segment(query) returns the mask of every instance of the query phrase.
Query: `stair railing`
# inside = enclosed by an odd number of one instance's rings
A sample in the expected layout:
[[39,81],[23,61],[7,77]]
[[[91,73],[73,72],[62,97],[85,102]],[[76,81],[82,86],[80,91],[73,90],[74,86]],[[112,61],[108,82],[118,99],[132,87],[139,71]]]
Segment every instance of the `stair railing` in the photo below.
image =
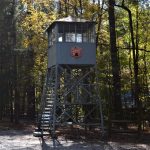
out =
[[38,129],[40,129],[41,125],[42,117],[46,102],[46,95],[48,80],[49,76],[49,72],[47,70],[46,75],[46,76],[44,84],[41,98],[40,107],[40,112],[39,110],[40,113],[38,117]]

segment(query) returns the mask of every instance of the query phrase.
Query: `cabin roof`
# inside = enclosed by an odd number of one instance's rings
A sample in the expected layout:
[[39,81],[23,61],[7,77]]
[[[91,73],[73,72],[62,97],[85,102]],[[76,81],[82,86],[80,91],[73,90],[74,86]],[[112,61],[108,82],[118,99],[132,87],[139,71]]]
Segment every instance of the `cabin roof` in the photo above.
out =
[[56,22],[90,22],[90,21],[83,19],[75,17],[69,16],[68,17],[62,18],[55,21]]
[[66,22],[70,23],[72,22],[73,23],[77,23],[75,22],[80,23],[94,23],[96,22],[92,21],[80,18],[70,16],[56,20],[51,24],[49,26],[46,31],[47,31],[53,27],[55,25],[53,24],[60,23],[66,23],[64,22],[68,23]]

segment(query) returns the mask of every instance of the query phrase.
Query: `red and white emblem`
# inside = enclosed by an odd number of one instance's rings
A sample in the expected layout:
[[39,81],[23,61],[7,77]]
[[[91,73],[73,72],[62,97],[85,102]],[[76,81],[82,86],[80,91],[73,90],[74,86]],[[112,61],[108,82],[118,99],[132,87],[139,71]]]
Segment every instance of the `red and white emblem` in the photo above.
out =
[[71,50],[71,56],[75,58],[78,58],[82,56],[82,49],[78,47],[73,47]]

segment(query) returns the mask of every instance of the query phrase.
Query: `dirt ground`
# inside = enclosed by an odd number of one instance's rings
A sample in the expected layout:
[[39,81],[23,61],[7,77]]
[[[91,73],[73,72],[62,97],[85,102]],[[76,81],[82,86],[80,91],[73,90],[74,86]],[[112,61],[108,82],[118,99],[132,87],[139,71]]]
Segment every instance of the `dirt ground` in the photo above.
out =
[[53,143],[53,142],[50,137],[46,137],[42,140],[41,138],[34,137],[33,134],[33,127],[31,126],[27,128],[15,129],[5,127],[1,128],[0,129],[0,150],[49,150],[53,149],[64,150],[150,150],[150,136],[143,136],[143,140],[136,140],[136,138],[131,138],[133,137],[127,138],[129,137],[125,135],[121,136],[115,136],[110,139],[106,141],[95,140],[91,140],[87,141],[88,140],[74,139],[67,139],[61,136],[58,139],[58,143],[57,141],[55,142],[56,146],[54,148]]
[[104,142],[100,141],[89,141],[71,140],[67,140],[62,138],[62,137],[58,139],[59,143],[57,142],[56,141],[56,146],[54,149],[52,140],[48,137],[42,140],[41,138],[33,137],[32,133],[31,131],[9,130],[0,130],[0,150],[48,150],[52,149],[67,150],[150,150],[150,144],[148,143],[134,143],[130,142],[126,143],[125,142],[107,141]]

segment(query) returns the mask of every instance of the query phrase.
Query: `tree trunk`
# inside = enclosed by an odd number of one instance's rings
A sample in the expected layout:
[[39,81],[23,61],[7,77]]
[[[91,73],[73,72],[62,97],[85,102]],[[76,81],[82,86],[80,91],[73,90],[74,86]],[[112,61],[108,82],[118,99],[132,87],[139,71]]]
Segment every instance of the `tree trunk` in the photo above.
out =
[[68,1],[66,0],[65,1],[65,15],[67,18],[68,14],[68,3],[67,5]]
[[[96,47],[98,47],[99,43],[100,36],[101,32],[102,18],[103,13],[104,1],[105,0],[102,0],[102,5],[100,8],[100,0],[98,2],[99,9],[98,7],[99,11],[98,9],[99,13],[98,11],[98,19],[99,17],[98,22],[97,34],[96,39]],[[100,44],[101,44],[101,43],[100,42]]]
[[[134,74],[134,83],[135,81],[134,88],[134,97],[136,105],[137,105],[138,112],[137,116],[138,114],[138,132],[140,136],[142,128],[142,126],[141,128],[142,122],[142,104],[139,98],[139,91],[140,93],[139,86],[139,81],[138,76],[139,72],[138,59],[138,49],[137,36],[136,39],[136,43],[135,45],[134,33],[133,28],[133,24],[131,10],[127,7],[124,5],[124,0],[123,1],[121,6],[119,5],[115,5],[119,7],[120,7],[128,12],[129,18],[129,27],[131,36],[132,48],[133,58]],[[138,23],[136,27],[137,29],[138,27]]]
[[121,96],[121,88],[120,71],[120,66],[119,62],[118,51],[116,45],[116,34],[115,27],[116,29],[115,24],[115,17],[114,10],[115,0],[109,0],[109,12],[108,10],[109,16],[109,21],[110,37],[110,45],[111,61],[112,67],[113,83],[113,112],[111,112],[115,114],[115,119],[121,119],[122,115],[122,111]]
[[19,96],[19,91],[16,86],[15,93],[15,104],[14,102],[15,107],[14,114],[15,124],[18,124],[19,122],[19,111],[20,113],[19,108],[20,108],[19,105],[20,107],[19,103],[19,99],[20,95]]
[[35,117],[35,89],[34,85],[29,85],[27,91],[27,99],[28,103],[27,108],[27,114],[29,118],[30,119],[34,119]]
[[139,115],[138,120],[138,128],[139,134],[141,134],[142,128],[142,103],[140,99],[139,98],[140,91],[139,84],[138,73],[139,75],[139,67],[138,63],[139,59],[139,23],[138,18],[139,20],[139,15],[138,8],[139,10],[138,6],[138,2],[137,2],[136,17],[136,39],[135,52],[136,50],[135,55],[136,55],[135,57],[135,61],[134,59],[135,63],[134,64],[136,65],[135,76],[135,99],[137,103],[138,113],[138,117]]
[[14,73],[15,79],[15,84],[14,82],[15,90],[14,88],[15,93],[14,98],[15,96],[14,101],[14,119],[16,124],[20,123],[19,122],[19,100],[20,94],[19,93],[18,78],[18,57],[17,52],[14,56],[14,64],[15,68],[14,72],[16,73]]
[[82,17],[83,11],[83,9],[82,0],[79,0],[80,12],[81,17]]

